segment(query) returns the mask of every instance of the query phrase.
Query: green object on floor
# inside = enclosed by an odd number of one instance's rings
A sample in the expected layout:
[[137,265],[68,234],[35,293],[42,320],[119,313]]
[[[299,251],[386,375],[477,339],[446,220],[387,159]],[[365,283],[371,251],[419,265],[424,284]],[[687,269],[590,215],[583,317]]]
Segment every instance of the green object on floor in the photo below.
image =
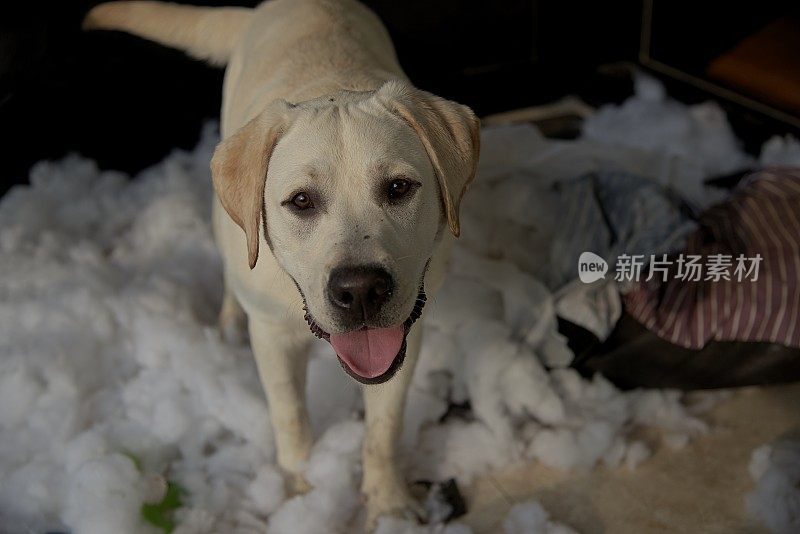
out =
[[142,472],[142,467],[141,460],[135,455],[134,454],[127,451],[122,451],[121,454],[126,457],[130,459],[134,464],[134,465],[137,470],[137,471]]
[[141,514],[145,521],[161,529],[168,534],[172,532],[175,527],[175,523],[173,519],[173,512],[182,505],[181,497],[182,489],[176,484],[169,482],[164,497],[159,503],[153,504],[143,504],[141,508]]

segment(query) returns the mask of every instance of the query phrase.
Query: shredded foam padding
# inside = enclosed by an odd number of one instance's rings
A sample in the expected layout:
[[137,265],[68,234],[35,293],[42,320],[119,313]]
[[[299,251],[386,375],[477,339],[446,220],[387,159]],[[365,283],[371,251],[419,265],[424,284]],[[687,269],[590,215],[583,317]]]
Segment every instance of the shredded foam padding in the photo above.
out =
[[[211,184],[208,165],[217,134],[209,127],[194,152],[177,152],[133,179],[117,172],[99,171],[93,162],[74,155],[57,162],[40,162],[30,171],[31,185],[11,190],[0,203],[0,531],[6,533],[58,531],[90,534],[159,532],[142,521],[140,506],[160,500],[167,480],[183,488],[183,506],[176,512],[176,534],[269,532],[274,533],[357,532],[365,517],[360,492],[361,399],[358,385],[341,371],[328,344],[315,344],[308,382],[309,408],[317,441],[305,475],[314,488],[302,496],[289,496],[277,466],[268,411],[249,348],[223,343],[214,322],[221,297],[221,266],[210,231]],[[650,447],[632,437],[637,426],[661,428],[666,446],[680,446],[708,429],[693,406],[678,391],[620,391],[602,377],[585,380],[567,367],[572,356],[556,327],[553,297],[542,281],[548,267],[549,236],[558,219],[550,201],[550,184],[603,166],[621,168],[673,185],[703,205],[708,201],[700,182],[704,177],[751,162],[739,149],[721,112],[712,103],[688,108],[670,100],[651,81],[641,81],[639,94],[621,106],[604,108],[586,126],[586,137],[576,141],[549,141],[528,125],[485,130],[479,176],[463,207],[462,231],[447,284],[426,310],[425,341],[409,397],[404,437],[408,479],[443,480],[454,476],[464,488],[477,475],[532,459],[565,469],[634,468],[651,454]],[[568,532],[534,502],[514,508],[503,526],[508,533]],[[466,525],[424,526],[385,517],[378,532],[470,532]],[[797,155],[797,142],[786,138],[766,145],[769,161],[785,161]],[[471,404],[467,415],[442,418],[450,404]]]

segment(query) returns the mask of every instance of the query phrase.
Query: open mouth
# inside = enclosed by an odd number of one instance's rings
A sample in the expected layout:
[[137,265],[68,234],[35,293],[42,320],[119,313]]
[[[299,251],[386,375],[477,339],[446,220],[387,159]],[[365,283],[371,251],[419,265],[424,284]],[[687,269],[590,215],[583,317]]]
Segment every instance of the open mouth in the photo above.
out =
[[379,384],[387,381],[399,370],[405,357],[407,345],[406,339],[412,325],[420,317],[427,298],[423,287],[421,286],[412,312],[402,324],[386,328],[373,328],[365,326],[359,329],[339,334],[330,334],[319,327],[308,310],[304,300],[304,317],[312,333],[317,337],[326,340],[332,345],[343,368],[353,379],[365,384]]

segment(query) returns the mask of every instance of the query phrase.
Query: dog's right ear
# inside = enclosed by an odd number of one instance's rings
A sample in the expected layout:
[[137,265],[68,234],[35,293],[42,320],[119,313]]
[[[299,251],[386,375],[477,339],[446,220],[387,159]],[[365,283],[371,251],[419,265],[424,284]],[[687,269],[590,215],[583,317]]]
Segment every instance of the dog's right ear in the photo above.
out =
[[215,190],[223,207],[236,224],[242,228],[246,235],[249,265],[251,269],[255,267],[259,251],[259,229],[263,208],[265,183],[270,159],[276,145],[291,123],[292,113],[294,106],[283,100],[277,100],[233,135],[223,140],[217,147],[211,161],[212,178]]

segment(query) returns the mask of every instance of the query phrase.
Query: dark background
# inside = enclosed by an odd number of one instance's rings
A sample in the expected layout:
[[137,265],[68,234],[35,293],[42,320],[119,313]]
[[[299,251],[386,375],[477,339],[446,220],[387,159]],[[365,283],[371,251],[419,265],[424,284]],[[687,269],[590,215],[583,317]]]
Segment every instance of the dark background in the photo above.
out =
[[[101,167],[119,169],[132,173],[160,160],[174,147],[190,148],[196,143],[202,122],[218,116],[223,71],[193,60],[181,53],[120,32],[80,32],[80,19],[97,0],[35,1],[0,3],[0,143],[3,160],[0,194],[15,183],[25,183],[29,167],[38,160],[59,158],[72,150],[97,160]],[[639,49],[643,7],[641,1],[575,2],[552,0],[505,0],[494,2],[471,0],[365,0],[390,30],[402,65],[417,86],[469,105],[480,115],[549,102],[573,92],[591,104],[623,100],[632,90],[629,76],[601,66],[616,62],[636,62]],[[679,67],[701,71],[711,58],[732,46],[739,39],[791,9],[786,2],[681,2],[661,0],[654,2],[653,54]],[[755,149],[768,134],[787,132],[787,127],[731,107],[732,122],[749,149]],[[709,95],[669,81],[668,89],[685,102],[706,99]],[[200,2],[186,2],[201,5],[254,5],[259,2]]]

